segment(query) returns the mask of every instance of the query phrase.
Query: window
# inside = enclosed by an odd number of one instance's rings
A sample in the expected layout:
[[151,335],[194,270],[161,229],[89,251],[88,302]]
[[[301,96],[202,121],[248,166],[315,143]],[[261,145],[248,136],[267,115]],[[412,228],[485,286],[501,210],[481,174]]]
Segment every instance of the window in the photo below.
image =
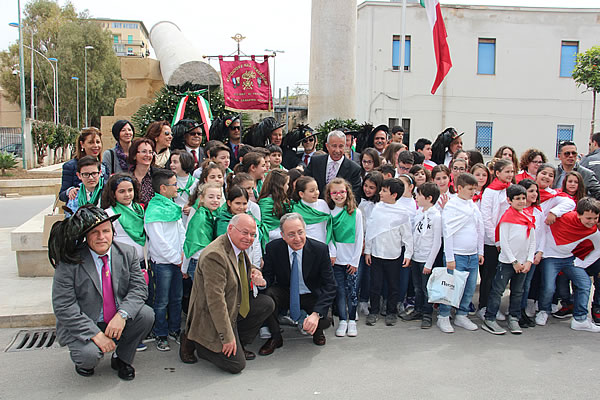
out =
[[128,44],[132,44],[133,42],[133,35],[128,35]]
[[123,23],[123,28],[128,29],[138,29],[138,24],[134,23]]
[[390,132],[392,128],[399,125],[399,119],[397,118],[388,118],[388,126],[390,130]]
[[562,41],[561,51],[560,68],[560,77],[572,77],[572,72],[575,66],[576,60],[576,56],[578,52],[579,41]]
[[[400,60],[400,35],[393,35],[392,62],[392,70],[399,70]],[[405,50],[404,71],[410,71],[411,53],[411,39],[410,35],[405,35]]]
[[113,43],[118,44],[119,42],[119,36],[117,35],[113,35]]
[[491,75],[495,75],[495,53],[496,39],[488,39],[480,38],[478,45],[478,56],[477,73],[480,74]]
[[122,23],[118,22],[113,22],[112,24],[112,28],[120,28],[122,27]]
[[129,47],[127,50],[127,54],[130,55],[134,55],[133,50],[133,48]]
[[559,158],[558,157],[559,144],[564,141],[573,141],[573,137],[574,125],[557,125],[557,133],[556,148],[555,157]]
[[492,138],[493,122],[476,122],[476,149],[480,151],[484,155],[491,156],[492,144]]
[[406,118],[403,118],[402,121],[402,126],[404,130],[403,140],[403,144],[408,145],[410,142],[410,119]]

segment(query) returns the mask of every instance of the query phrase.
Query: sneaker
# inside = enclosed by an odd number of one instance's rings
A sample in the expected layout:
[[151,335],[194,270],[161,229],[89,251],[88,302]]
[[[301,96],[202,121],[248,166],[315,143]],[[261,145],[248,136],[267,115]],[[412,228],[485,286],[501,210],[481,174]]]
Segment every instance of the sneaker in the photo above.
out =
[[335,335],[338,337],[343,337],[345,336],[347,331],[348,325],[347,321],[343,320],[339,321],[338,327],[335,332]]
[[496,315],[496,320],[501,321],[505,321],[506,319],[506,317],[499,309]]
[[139,352],[147,350],[147,348],[148,348],[146,344],[142,342],[141,342],[137,345],[136,350],[136,352]]
[[530,328],[531,327],[535,327],[535,321],[530,318],[526,313],[524,309],[521,312],[521,317],[519,320],[519,324],[522,329]]
[[600,325],[600,308],[593,308],[592,313],[592,317],[595,324]]
[[170,338],[178,344],[180,344],[180,332],[170,332],[168,335],[169,339]]
[[572,304],[563,307],[558,311],[552,314],[552,316],[556,318],[561,319],[571,318],[573,315],[573,310],[574,306]]
[[483,324],[481,325],[482,329],[496,335],[502,335],[506,333],[506,330],[501,327],[496,321],[488,320],[484,320]]
[[366,302],[360,302],[358,311],[366,316],[367,315],[369,315],[369,310],[368,303]]
[[296,326],[297,324],[297,322],[287,315],[279,315],[278,318],[279,324],[281,325]]
[[586,319],[582,321],[578,321],[573,318],[571,321],[571,329],[576,330],[582,331],[586,331],[596,333],[600,332],[600,326],[598,326],[593,323],[588,319],[586,317]]
[[397,315],[404,321],[408,321],[421,320],[423,315],[419,312],[413,309],[413,311],[408,313],[406,309]]
[[170,351],[170,347],[168,342],[167,337],[157,337],[156,340],[156,344],[157,350],[162,351]]
[[156,340],[156,337],[152,330],[151,330],[146,337],[142,342],[145,343],[151,342]]
[[471,302],[469,305],[469,312],[468,314],[472,316],[476,314],[476,309],[473,303]]
[[552,304],[551,307],[551,314],[553,314],[559,311],[561,307],[557,304]]
[[547,322],[548,318],[548,313],[545,311],[541,311],[536,315],[535,320],[536,324],[541,326],[545,326]]
[[268,327],[262,327],[260,328],[259,337],[262,339],[270,339],[271,337],[271,333]]
[[366,325],[373,326],[375,325],[378,319],[378,316],[375,314],[368,314],[366,318]]
[[455,325],[463,328],[470,331],[474,331],[478,329],[478,326],[471,321],[466,315],[456,315],[455,318],[454,323]]
[[476,313],[477,317],[483,321],[485,321],[485,317],[486,307],[482,307],[484,308],[480,308]]
[[422,316],[421,325],[421,329],[428,329],[432,327],[432,316],[429,314],[423,314]]
[[450,322],[450,318],[448,317],[444,317],[438,316],[437,321],[437,325],[442,332],[447,333],[452,333],[454,332],[454,328],[452,326]]
[[409,313],[410,311],[409,309],[408,311],[403,303],[399,303],[397,306],[397,315],[404,312]]
[[529,318],[534,318],[536,314],[536,304],[535,300],[531,299],[528,299],[527,301],[527,305],[525,311],[525,312]]
[[350,337],[356,337],[358,333],[357,332],[357,325],[355,320],[350,320],[349,322],[348,320],[347,332],[347,336]]
[[388,326],[394,326],[397,322],[397,318],[396,314],[392,313],[389,314],[385,316],[385,325]]
[[520,326],[517,318],[512,316],[509,316],[508,321],[508,327],[509,331],[513,334],[522,334],[522,330]]

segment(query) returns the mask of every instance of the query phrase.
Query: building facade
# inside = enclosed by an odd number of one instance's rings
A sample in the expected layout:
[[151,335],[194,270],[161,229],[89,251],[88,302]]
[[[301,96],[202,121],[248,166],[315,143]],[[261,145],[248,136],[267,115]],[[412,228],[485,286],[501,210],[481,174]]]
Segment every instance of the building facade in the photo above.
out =
[[557,142],[561,140],[575,140],[581,153],[587,153],[592,111],[592,94],[577,87],[571,76],[576,54],[600,43],[600,9],[573,9],[444,5],[442,9],[453,66],[434,96],[430,94],[436,71],[432,34],[424,8],[417,4],[408,4],[406,8],[405,53],[403,88],[400,87],[400,43],[402,12],[402,2],[367,1],[358,5],[357,44],[357,121],[369,121],[374,124],[403,125],[410,133],[410,147],[420,136],[432,140],[447,127],[451,126],[463,133],[463,149],[479,149],[486,156],[492,156],[501,145],[512,145],[519,155],[529,147],[540,148],[552,161],[556,155]]
[[150,56],[150,44],[148,32],[143,22],[135,20],[125,20],[103,19],[92,19],[100,24],[102,28],[110,31],[113,37],[113,48],[117,56],[122,57],[138,57],[142,58]]

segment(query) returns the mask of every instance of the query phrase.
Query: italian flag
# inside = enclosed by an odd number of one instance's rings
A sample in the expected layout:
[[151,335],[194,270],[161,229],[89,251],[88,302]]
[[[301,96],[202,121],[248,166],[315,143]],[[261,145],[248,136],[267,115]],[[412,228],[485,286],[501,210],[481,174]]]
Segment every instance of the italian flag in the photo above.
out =
[[212,115],[208,101],[202,96],[198,95],[197,98],[198,106],[202,122],[204,123],[204,131],[206,132],[207,140],[209,140],[209,132],[211,125]]
[[172,126],[174,126],[179,120],[183,119],[183,118],[185,111],[187,102],[189,98],[189,96],[185,95],[187,96],[182,97],[179,102],[176,109],[171,125]]
[[435,94],[436,91],[452,66],[448,44],[446,38],[447,38],[447,34],[441,12],[441,7],[438,0],[420,0],[420,4],[425,8],[431,29],[432,29],[435,55],[437,66],[437,74],[433,86],[431,90],[431,94]]

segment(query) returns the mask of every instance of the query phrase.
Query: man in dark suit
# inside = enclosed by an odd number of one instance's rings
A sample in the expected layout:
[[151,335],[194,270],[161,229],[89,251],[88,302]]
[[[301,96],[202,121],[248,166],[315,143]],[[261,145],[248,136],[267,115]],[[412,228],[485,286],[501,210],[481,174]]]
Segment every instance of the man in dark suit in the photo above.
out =
[[327,318],[328,309],[332,304],[336,294],[336,286],[327,245],[320,242],[306,237],[306,225],[299,213],[288,213],[281,218],[280,225],[282,239],[277,239],[267,244],[264,260],[263,274],[267,287],[266,294],[275,300],[275,310],[267,320],[272,337],[260,348],[259,355],[271,355],[275,349],[283,345],[278,318],[279,312],[289,309],[291,318],[307,333],[313,335],[313,342],[317,345],[325,345],[326,341],[323,331],[331,324]]
[[142,273],[136,251],[132,246],[113,242],[114,231],[111,223],[119,214],[109,217],[103,209],[88,205],[80,207],[72,217],[53,225],[48,245],[50,261],[56,269],[53,280],[52,303],[57,322],[57,340],[62,346],[67,345],[77,373],[83,376],[94,375],[94,369],[105,353],[114,351],[110,366],[117,371],[120,378],[126,380],[134,379],[135,371],[132,365],[137,346],[149,332],[154,322],[154,314],[151,308],[144,304],[148,294],[147,286]]
[[329,154],[325,155],[313,156],[305,171],[305,175],[313,177],[317,182],[320,193],[320,198],[323,198],[326,184],[336,177],[343,178],[351,184],[354,195],[356,199],[360,199],[361,178],[360,173],[361,171],[359,165],[345,157],[346,135],[340,131],[333,131],[328,134],[326,146]]

